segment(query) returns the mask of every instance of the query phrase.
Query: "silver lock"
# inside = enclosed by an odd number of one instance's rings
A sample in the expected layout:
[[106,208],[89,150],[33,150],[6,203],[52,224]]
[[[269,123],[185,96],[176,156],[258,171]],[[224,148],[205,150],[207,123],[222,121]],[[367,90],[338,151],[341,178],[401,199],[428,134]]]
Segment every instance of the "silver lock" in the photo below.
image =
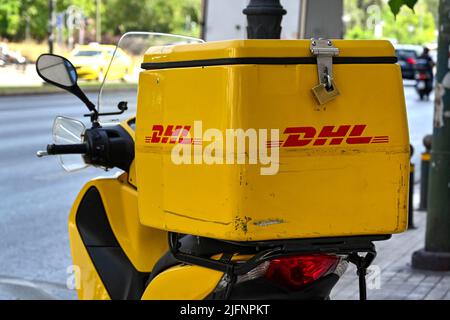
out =
[[317,69],[319,81],[318,85],[312,88],[313,93],[320,105],[322,105],[334,99],[339,95],[339,91],[333,79],[333,57],[339,55],[339,49],[333,46],[333,43],[327,39],[311,39],[310,49],[311,53],[317,58]]

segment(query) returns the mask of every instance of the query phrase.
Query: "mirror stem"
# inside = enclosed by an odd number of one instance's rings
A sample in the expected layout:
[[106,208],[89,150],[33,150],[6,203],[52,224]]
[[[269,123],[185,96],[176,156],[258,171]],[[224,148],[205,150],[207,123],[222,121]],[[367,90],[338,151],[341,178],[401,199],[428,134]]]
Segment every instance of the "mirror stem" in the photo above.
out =
[[91,122],[93,122],[97,121],[98,117],[98,111],[97,111],[95,106],[88,98],[84,93],[79,87],[77,84],[73,89],[73,93],[81,99],[85,104],[91,113]]

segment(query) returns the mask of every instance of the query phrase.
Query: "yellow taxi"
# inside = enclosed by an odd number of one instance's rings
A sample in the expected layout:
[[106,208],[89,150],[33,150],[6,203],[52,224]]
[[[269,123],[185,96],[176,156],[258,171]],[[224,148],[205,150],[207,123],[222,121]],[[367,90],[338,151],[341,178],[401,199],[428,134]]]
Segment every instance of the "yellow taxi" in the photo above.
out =
[[108,71],[108,80],[125,80],[126,76],[132,72],[132,60],[121,48],[117,48],[114,59],[109,71],[108,68],[116,46],[93,43],[86,45],[79,45],[70,53],[69,58],[77,70],[79,78],[87,80],[94,80],[103,81],[107,72]]

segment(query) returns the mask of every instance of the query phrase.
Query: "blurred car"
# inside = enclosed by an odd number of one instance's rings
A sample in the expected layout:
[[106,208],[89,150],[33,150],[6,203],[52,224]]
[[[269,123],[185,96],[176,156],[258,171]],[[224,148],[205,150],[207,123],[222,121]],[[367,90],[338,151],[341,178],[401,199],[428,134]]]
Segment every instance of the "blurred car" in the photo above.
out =
[[402,76],[404,79],[408,79],[415,80],[415,70],[416,60],[422,52],[423,48],[422,46],[414,45],[396,45],[395,47],[396,55],[398,59],[398,62],[401,68]]
[[130,72],[132,68],[132,59],[120,48],[118,48],[115,54],[114,62],[109,71],[108,68],[112,57],[116,48],[114,45],[106,45],[94,43],[87,45],[79,45],[70,54],[69,59],[73,64],[77,70],[80,79],[103,81],[107,71],[108,71],[108,80],[124,80]]

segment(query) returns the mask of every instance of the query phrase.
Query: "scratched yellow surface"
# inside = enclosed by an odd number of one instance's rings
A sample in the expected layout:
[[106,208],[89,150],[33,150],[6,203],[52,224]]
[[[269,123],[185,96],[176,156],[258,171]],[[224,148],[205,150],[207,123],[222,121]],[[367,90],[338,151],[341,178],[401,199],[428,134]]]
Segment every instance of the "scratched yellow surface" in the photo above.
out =
[[[395,64],[337,64],[333,66],[334,79],[341,95],[320,109],[310,89],[318,84],[316,65],[261,65],[249,64],[151,70],[141,72],[138,99],[136,141],[136,169],[139,217],[143,224],[165,230],[233,240],[255,240],[397,233],[405,230],[407,219],[409,164],[409,141],[405,106],[400,68]],[[247,164],[235,165],[175,165],[170,158],[173,143],[148,143],[147,137],[152,135],[152,125],[192,125],[197,120],[203,121],[203,129],[216,128],[224,131],[229,128],[280,129],[280,140],[286,141],[285,127],[314,127],[318,132],[325,126],[366,125],[363,136],[388,137],[386,143],[348,144],[344,141],[338,145],[309,145],[302,147],[280,147],[279,174],[267,176],[260,175],[261,165]],[[148,62],[159,62],[246,56],[269,57],[294,56],[309,56],[309,41],[293,40],[282,42],[271,40],[258,40],[190,45],[152,49],[144,59]],[[394,49],[387,41],[335,41],[343,56],[394,56]]]

